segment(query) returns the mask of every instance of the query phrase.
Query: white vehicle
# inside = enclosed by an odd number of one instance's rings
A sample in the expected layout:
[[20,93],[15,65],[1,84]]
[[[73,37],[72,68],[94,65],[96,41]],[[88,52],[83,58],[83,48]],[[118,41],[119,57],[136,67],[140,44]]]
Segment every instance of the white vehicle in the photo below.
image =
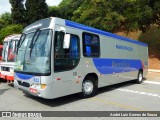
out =
[[16,53],[15,55],[17,49],[17,45],[21,35],[19,34],[14,34],[16,35],[11,35],[6,37],[3,42],[2,60],[2,62],[0,64],[0,78],[1,78],[8,81],[13,81],[14,79],[14,67],[15,57]]
[[14,76],[15,76],[14,85],[26,93],[36,96],[48,99],[51,99],[67,95],[76,93],[80,93],[84,97],[89,97],[95,95],[97,92],[98,88],[115,84],[136,79],[138,83],[142,82],[144,76],[146,76],[148,69],[148,45],[144,43],[133,40],[110,33],[97,29],[80,24],[70,21],[58,18],[48,18],[35,22],[24,29],[20,45],[18,46],[18,50],[15,67],[15,71]]

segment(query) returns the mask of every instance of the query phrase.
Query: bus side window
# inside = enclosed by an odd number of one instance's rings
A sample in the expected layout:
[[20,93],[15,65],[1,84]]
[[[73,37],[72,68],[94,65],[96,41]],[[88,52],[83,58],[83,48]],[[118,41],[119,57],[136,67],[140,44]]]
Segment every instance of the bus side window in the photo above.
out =
[[76,35],[71,34],[70,45],[68,49],[64,48],[63,49],[64,33],[56,31],[55,35],[54,48],[54,71],[57,72],[65,71],[70,70],[76,67],[79,61],[80,57],[79,37]]
[[87,33],[83,33],[83,55],[86,57],[99,57],[100,55],[100,47],[99,36],[93,34]]

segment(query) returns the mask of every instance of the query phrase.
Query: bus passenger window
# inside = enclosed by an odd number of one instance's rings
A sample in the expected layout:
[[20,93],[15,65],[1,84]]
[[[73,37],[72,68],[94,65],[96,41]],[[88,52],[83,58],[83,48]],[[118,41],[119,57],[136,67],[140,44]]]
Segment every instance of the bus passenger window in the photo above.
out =
[[83,33],[83,55],[86,57],[99,57],[100,55],[100,49],[99,36],[93,34],[87,33]]

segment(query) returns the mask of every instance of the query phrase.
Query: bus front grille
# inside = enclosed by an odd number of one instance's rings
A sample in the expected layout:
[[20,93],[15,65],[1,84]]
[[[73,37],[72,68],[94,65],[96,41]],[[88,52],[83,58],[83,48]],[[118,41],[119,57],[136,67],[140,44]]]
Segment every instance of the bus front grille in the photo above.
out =
[[18,81],[18,84],[22,86],[27,87],[27,88],[30,87],[30,84],[26,82]]
[[9,67],[1,67],[1,70],[4,71],[8,71],[9,73],[10,69]]

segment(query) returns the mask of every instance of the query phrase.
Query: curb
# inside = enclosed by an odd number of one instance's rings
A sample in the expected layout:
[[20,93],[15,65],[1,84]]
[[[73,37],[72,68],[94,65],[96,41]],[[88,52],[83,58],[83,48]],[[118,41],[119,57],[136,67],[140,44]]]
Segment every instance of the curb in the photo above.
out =
[[148,69],[148,72],[156,72],[160,73],[160,70],[152,69]]

